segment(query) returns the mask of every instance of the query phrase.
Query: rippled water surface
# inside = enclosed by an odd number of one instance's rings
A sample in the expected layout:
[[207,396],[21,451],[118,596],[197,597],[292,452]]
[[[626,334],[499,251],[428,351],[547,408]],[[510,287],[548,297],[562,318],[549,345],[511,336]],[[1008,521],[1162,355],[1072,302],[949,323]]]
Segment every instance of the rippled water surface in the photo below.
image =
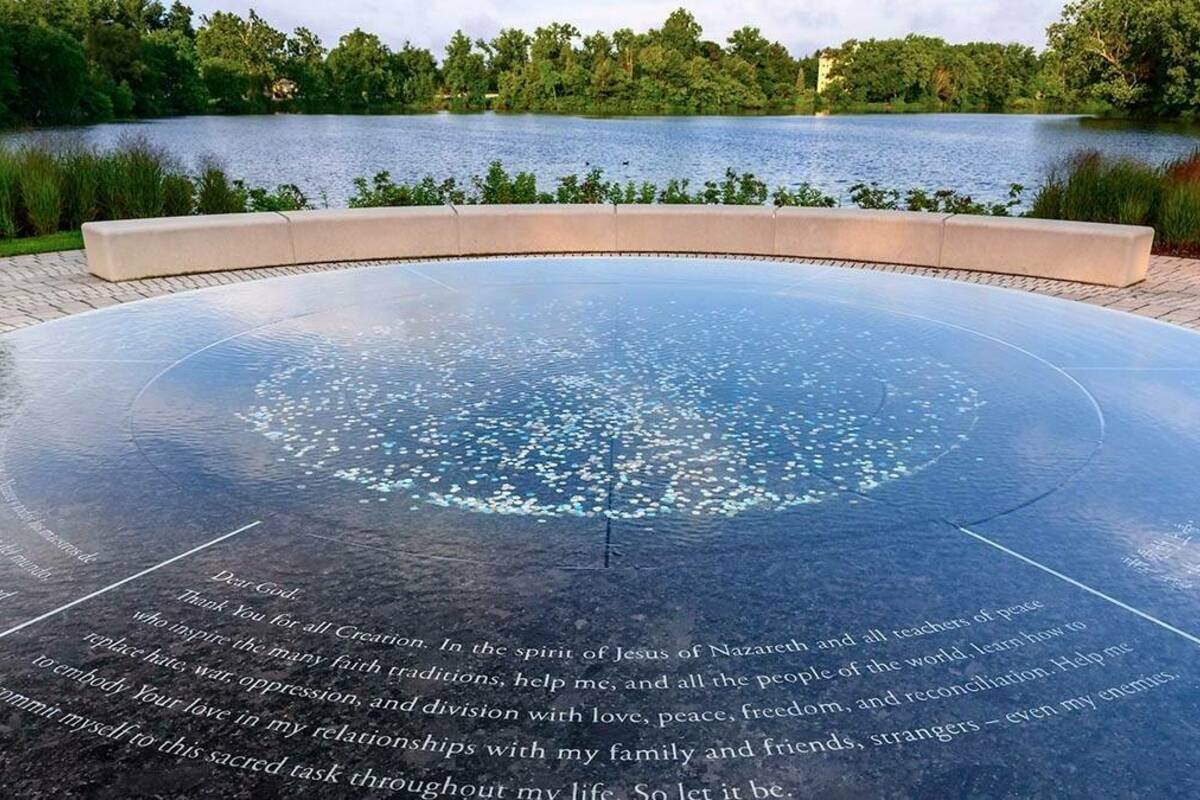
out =
[[1169,126],[1150,127],[1064,116],[959,115],[636,118],[589,119],[576,117],[436,114],[416,116],[273,116],[176,118],[7,135],[4,140],[18,144],[43,137],[58,142],[80,140],[107,147],[130,135],[144,136],[190,164],[205,155],[217,155],[234,174],[257,186],[296,182],[318,201],[344,206],[355,178],[388,169],[396,178],[415,179],[426,175],[467,177],[484,171],[491,160],[501,160],[511,170],[533,170],[544,188],[563,175],[601,167],[609,177],[664,182],[671,177],[688,177],[695,181],[719,177],[727,167],[754,172],[774,186],[808,181],[842,197],[854,182],[874,181],[899,187],[954,188],[980,198],[1003,199],[1011,182],[1033,187],[1041,181],[1046,166],[1083,147],[1158,162],[1200,146],[1200,129]]

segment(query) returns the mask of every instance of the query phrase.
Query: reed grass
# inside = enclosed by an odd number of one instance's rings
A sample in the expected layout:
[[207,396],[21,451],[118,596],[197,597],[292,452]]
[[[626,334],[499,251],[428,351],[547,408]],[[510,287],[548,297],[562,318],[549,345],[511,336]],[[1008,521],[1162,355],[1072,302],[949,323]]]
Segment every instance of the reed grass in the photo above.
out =
[[1130,159],[1108,159],[1095,152],[1082,152],[1051,169],[1045,182],[1034,198],[1030,212],[1032,217],[1152,226],[1156,231],[1156,247],[1173,252],[1192,252],[1200,250],[1200,148],[1188,155],[1157,167]]
[[18,234],[20,227],[19,213],[20,199],[19,172],[19,162],[15,155],[6,151],[0,151],[0,240],[15,238]]
[[248,197],[244,189],[235,182],[231,181],[218,163],[210,159],[202,161],[200,171],[195,181],[196,188],[195,199],[195,213],[202,214],[240,213],[246,210]]
[[1157,233],[1163,243],[1175,247],[1190,248],[1200,248],[1200,181],[1172,183],[1166,190],[1162,199],[1156,227]]
[[59,166],[53,155],[41,150],[27,150],[20,159],[18,175],[22,208],[27,226],[36,235],[43,236],[57,232],[60,228],[63,206]]
[[77,149],[66,152],[60,156],[59,165],[62,190],[62,226],[68,230],[76,229],[84,223],[94,220],[100,215],[101,160],[92,150]]

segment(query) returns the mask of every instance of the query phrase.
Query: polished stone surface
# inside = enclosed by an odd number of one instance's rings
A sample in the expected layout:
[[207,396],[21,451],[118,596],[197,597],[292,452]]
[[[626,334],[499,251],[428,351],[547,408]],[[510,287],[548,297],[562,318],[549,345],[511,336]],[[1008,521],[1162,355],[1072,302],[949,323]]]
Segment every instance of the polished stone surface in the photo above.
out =
[[1200,794],[1196,657],[1200,641],[1200,489],[1200,336],[1180,328],[1073,303],[973,285],[807,264],[718,259],[545,258],[429,263],[272,279],[155,299],[18,330],[0,339],[0,776],[16,797],[528,797],[532,800],[764,800],[769,797],[1137,797]]

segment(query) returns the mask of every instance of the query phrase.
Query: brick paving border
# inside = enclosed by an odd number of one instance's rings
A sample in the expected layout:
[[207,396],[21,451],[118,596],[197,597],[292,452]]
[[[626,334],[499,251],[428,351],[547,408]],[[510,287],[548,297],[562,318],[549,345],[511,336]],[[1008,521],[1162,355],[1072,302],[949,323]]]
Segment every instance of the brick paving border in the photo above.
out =
[[[0,259],[0,333],[92,309],[190,290],[280,276],[380,266],[398,261],[337,262],[147,279],[120,283],[105,282],[87,273],[84,251],[65,251]],[[1160,256],[1153,256],[1146,280],[1132,287],[1120,289],[1073,282],[968,271],[858,262],[803,259],[763,256],[750,259],[802,263],[918,275],[1010,288],[1113,308],[1200,330],[1200,260]],[[422,261],[459,259],[416,259]],[[705,259],[723,256],[697,256]]]

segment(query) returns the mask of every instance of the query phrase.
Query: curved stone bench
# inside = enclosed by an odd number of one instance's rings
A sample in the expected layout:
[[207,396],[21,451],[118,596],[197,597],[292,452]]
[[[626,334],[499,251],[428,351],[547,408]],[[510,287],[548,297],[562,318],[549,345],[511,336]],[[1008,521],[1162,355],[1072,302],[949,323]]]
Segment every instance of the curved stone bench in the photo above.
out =
[[876,262],[985,271],[1124,287],[1145,278],[1154,230],[1142,227],[1058,221],[911,212],[745,206],[648,205],[578,205],[448,206],[351,209],[181,217],[87,223],[82,227],[90,272],[111,281],[259,267],[338,261],[540,253],[593,253],[626,252],[764,255]]

